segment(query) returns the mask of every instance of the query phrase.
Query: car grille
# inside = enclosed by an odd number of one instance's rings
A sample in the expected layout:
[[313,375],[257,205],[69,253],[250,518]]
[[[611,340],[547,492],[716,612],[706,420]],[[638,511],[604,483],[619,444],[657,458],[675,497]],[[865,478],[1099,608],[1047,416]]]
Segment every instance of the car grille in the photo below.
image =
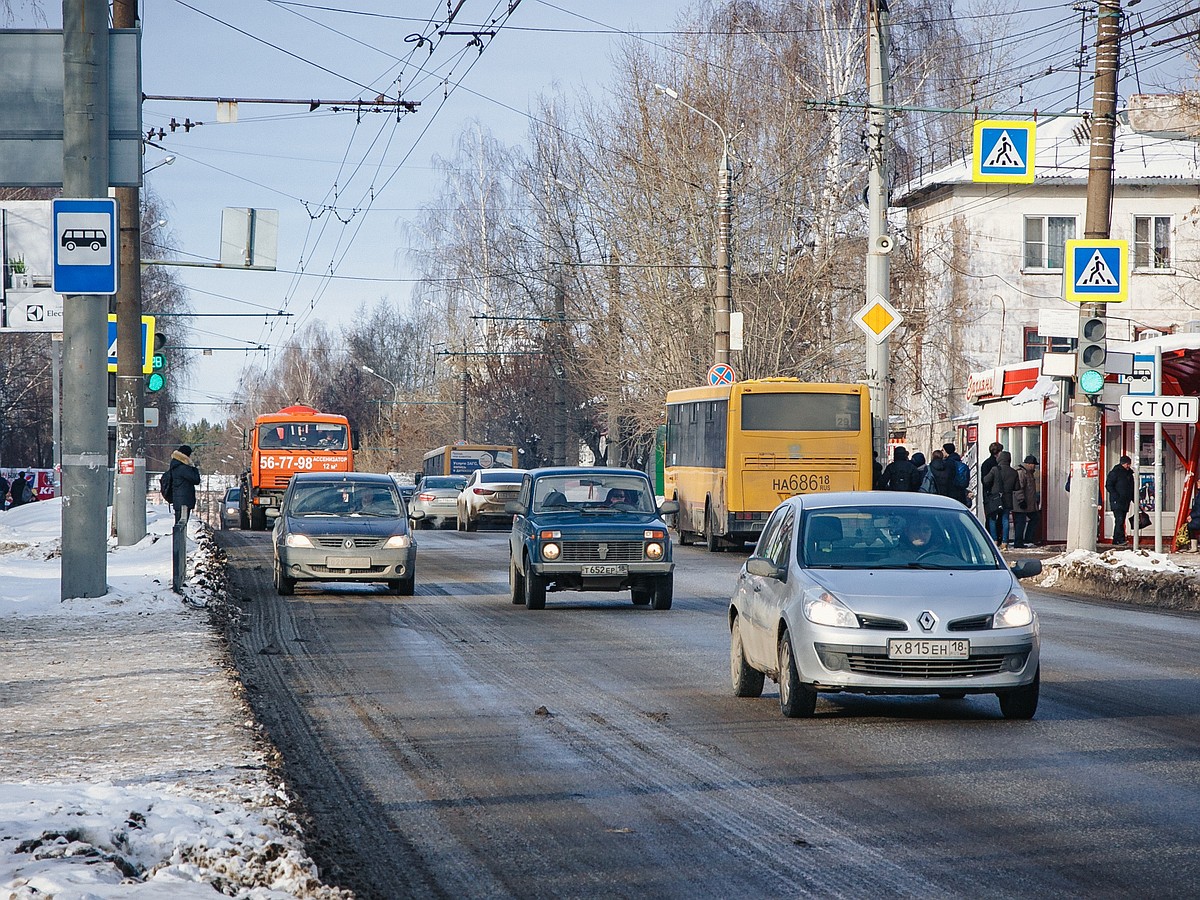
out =
[[634,562],[643,560],[643,543],[639,541],[565,541],[562,546],[561,562]]
[[[312,537],[311,539],[316,547],[346,549],[344,545],[345,537],[339,536]],[[352,537],[354,549],[366,549],[375,548],[380,545],[379,539],[371,537]]]
[[860,627],[866,629],[881,630],[904,631],[908,630],[907,626],[905,622],[881,617],[858,614],[857,618]]
[[961,619],[950,622],[947,626],[947,630],[953,632],[987,630],[992,628],[992,616],[991,614]]
[[1002,671],[1007,654],[973,655],[967,659],[909,660],[890,659],[884,654],[850,653],[847,658],[850,671],[859,674],[901,678],[927,678],[968,677],[995,674]]
[[316,574],[341,575],[349,577],[361,577],[368,574],[380,574],[386,572],[390,566],[384,565],[374,565],[367,567],[350,569],[338,568],[332,568],[322,565],[314,564],[308,567]]

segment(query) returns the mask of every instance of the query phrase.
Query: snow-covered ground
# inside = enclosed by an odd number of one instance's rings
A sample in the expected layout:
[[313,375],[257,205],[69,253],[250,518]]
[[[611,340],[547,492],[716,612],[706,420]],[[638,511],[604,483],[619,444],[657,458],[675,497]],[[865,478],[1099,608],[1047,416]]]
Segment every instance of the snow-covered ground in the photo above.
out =
[[210,613],[222,608],[220,555],[203,526],[193,520],[189,527],[189,574],[186,599],[171,591],[171,512],[163,505],[151,505],[147,537],[134,547],[109,546],[106,596],[89,600],[60,601],[61,501],[51,499],[0,513],[0,899],[97,900],[111,898],[336,898],[350,895],[321,884],[288,808],[286,791],[268,763],[269,746],[262,741],[240,696],[240,686],[225,661]]

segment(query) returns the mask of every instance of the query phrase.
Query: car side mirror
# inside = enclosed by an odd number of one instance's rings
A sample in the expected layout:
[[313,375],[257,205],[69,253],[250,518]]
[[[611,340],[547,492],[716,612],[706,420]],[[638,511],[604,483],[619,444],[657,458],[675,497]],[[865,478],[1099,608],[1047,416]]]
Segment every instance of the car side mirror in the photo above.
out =
[[753,556],[746,561],[746,571],[750,574],[762,577],[781,579],[781,570],[770,560],[763,557]]
[[658,508],[659,515],[668,515],[678,513],[680,509],[679,503],[675,500],[665,500]]
[[1016,578],[1022,579],[1039,575],[1042,571],[1042,562],[1038,559],[1021,559],[1012,564],[1011,571]]
[[514,515],[521,515],[524,511],[524,507],[519,501],[513,500],[508,500],[505,505],[505,512]]
[[419,509],[409,510],[409,518],[415,520],[422,519],[426,517],[426,511]]

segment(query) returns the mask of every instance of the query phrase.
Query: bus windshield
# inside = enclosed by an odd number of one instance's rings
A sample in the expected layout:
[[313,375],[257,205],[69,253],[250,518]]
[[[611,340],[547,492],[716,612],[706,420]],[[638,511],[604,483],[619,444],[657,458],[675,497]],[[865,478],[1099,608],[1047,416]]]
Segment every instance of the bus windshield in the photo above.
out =
[[341,450],[347,449],[347,430],[344,425],[331,423],[298,422],[280,422],[261,424],[258,434],[259,449],[286,449]]
[[742,396],[742,431],[844,431],[855,432],[860,430],[860,397],[850,394],[794,393],[747,393]]

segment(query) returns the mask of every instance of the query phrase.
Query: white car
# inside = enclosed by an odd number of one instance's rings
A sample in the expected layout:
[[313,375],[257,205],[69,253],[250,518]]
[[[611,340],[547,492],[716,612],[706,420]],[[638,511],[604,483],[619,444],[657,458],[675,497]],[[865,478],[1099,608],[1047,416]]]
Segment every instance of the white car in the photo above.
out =
[[512,514],[505,509],[507,502],[516,499],[526,471],[522,469],[493,469],[476,469],[470,476],[457,501],[457,531],[475,531],[482,521],[502,522],[507,525],[512,522]]

